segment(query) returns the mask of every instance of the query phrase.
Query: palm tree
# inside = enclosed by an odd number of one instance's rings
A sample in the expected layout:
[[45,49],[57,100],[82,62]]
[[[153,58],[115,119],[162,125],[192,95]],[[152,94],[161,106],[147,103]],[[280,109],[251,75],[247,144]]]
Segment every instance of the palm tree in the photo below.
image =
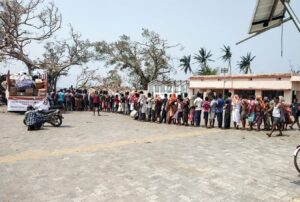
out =
[[200,68],[197,73],[199,74],[197,75],[217,75],[218,71],[218,69],[214,68],[207,67],[205,68]]
[[243,56],[242,55],[241,60],[238,64],[239,68],[239,70],[245,74],[249,74],[248,73],[252,74],[251,66],[251,62],[255,59],[256,56],[252,56],[250,51],[246,56]]
[[189,56],[183,56],[180,60],[180,67],[182,67],[182,69],[186,75],[189,71],[189,73],[192,73],[191,62],[191,55],[187,55]]
[[194,58],[200,65],[201,66],[198,72],[199,75],[216,75],[217,73],[217,69],[210,68],[208,65],[208,61],[214,61],[211,59],[212,55],[211,51],[209,51],[207,52],[205,48],[200,48],[199,53],[194,56]]
[[228,62],[228,66],[230,75],[232,74],[231,65],[232,54],[230,46],[225,46],[224,44],[222,49],[221,47],[221,49],[224,54],[222,57],[221,57],[224,62]]
[[214,60],[210,59],[212,56],[211,51],[209,51],[207,52],[205,48],[200,48],[199,53],[200,54],[196,54],[194,57],[195,60],[203,67],[208,67],[208,65],[207,65],[209,61],[213,61]]

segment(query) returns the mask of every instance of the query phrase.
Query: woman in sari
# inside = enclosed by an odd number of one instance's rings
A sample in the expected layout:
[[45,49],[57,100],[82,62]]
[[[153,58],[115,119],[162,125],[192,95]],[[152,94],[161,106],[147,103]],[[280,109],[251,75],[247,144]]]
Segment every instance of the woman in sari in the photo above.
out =
[[177,98],[175,93],[171,94],[169,100],[168,99],[167,113],[167,117],[168,123],[169,125],[172,121],[173,117],[176,112],[176,104]]

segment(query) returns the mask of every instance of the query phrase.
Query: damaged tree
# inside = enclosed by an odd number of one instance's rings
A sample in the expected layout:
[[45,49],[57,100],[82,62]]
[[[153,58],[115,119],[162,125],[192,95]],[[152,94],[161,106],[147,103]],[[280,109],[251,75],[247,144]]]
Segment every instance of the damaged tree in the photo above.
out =
[[26,65],[29,74],[31,74],[33,70],[37,68],[36,63],[29,55],[28,50],[28,46],[34,42],[38,42],[43,41],[50,38],[56,31],[60,29],[62,17],[58,10],[52,2],[43,7],[44,0],[30,0],[26,1],[16,0],[11,0],[9,1],[3,1],[0,6],[0,26],[1,24],[0,33],[0,49],[1,57],[4,57],[6,59],[15,59],[21,61]]
[[42,59],[40,59],[38,65],[42,69],[47,73],[48,77],[49,89],[52,90],[56,90],[57,80],[62,76],[66,76],[72,66],[82,65],[90,61],[94,56],[93,50],[91,50],[93,46],[88,40],[82,40],[80,33],[75,33],[71,26],[70,36],[71,34],[71,40],[69,41],[65,40],[61,41],[50,42],[45,45],[45,52]]

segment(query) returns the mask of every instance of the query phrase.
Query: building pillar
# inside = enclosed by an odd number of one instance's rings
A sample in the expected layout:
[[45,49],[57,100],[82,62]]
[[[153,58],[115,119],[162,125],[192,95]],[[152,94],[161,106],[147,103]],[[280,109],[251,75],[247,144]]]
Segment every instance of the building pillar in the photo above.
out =
[[207,98],[208,92],[207,91],[203,91],[203,98],[204,100],[206,96]]
[[255,97],[257,97],[262,96],[262,90],[255,90]]
[[292,91],[291,90],[287,90],[285,91],[284,92],[284,96],[285,102],[292,103]]

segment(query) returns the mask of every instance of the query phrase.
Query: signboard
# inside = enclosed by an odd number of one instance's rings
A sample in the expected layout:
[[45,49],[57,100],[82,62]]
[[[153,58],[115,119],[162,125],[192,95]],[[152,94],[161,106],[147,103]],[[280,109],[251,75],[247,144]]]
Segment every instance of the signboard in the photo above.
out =
[[13,99],[8,99],[7,107],[7,111],[14,111],[18,112],[17,111],[21,112],[22,111],[27,111],[27,108],[29,105],[34,106],[35,104],[39,104],[43,102],[43,100],[27,100],[17,99],[11,100]]

